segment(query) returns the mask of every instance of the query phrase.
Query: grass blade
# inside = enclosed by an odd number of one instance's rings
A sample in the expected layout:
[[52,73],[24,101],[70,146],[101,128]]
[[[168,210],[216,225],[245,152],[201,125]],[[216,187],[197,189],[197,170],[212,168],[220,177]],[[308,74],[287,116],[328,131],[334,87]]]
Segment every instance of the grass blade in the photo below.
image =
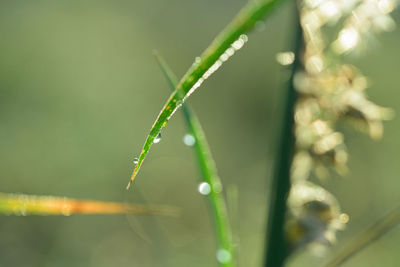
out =
[[63,215],[67,216],[73,214],[126,214],[149,215],[154,215],[177,216],[178,212],[177,208],[166,206],[157,206],[134,204],[111,202],[107,202],[87,200],[79,200],[62,197],[46,196],[40,196],[20,194],[14,194],[0,193],[0,214],[13,215]]
[[[212,157],[210,149],[200,123],[197,117],[188,104],[184,104],[182,109],[189,132],[194,138],[194,148],[199,166],[201,182],[207,183],[210,187],[210,191],[208,195],[213,216],[215,223],[214,223],[217,236],[218,247],[217,258],[222,266],[234,266],[234,250],[232,242],[232,235],[226,205],[222,193],[222,185],[217,173],[216,165]],[[178,81],[175,75],[160,55],[155,51],[155,55],[159,64],[167,79],[172,90],[177,86]]]
[[283,266],[288,253],[284,228],[286,216],[287,198],[291,186],[290,179],[290,170],[292,163],[295,147],[294,124],[294,110],[297,94],[294,88],[293,81],[295,72],[299,65],[299,58],[302,42],[302,32],[298,18],[296,18],[297,33],[295,37],[295,60],[291,67],[291,77],[288,84],[287,92],[284,97],[284,109],[282,119],[282,123],[279,136],[280,137],[272,180],[269,203],[269,207],[267,227],[266,250],[266,257],[265,266],[270,267],[278,267]]
[[129,182],[127,189],[129,188],[140,168],[151,146],[163,127],[167,125],[168,121],[189,95],[201,85],[203,81],[207,78],[223,64],[236,50],[240,49],[247,40],[247,36],[244,34],[253,28],[256,22],[260,20],[272,11],[275,6],[284,0],[255,0],[249,2],[215,39],[210,45],[189,69],[177,85],[158,116],[152,127],[141,152],[138,158],[138,162],[135,167]]
[[361,251],[369,245],[378,239],[394,227],[399,224],[400,220],[400,206],[390,212],[378,221],[368,229],[356,239],[340,253],[325,266],[330,267],[339,266],[346,262],[349,259]]

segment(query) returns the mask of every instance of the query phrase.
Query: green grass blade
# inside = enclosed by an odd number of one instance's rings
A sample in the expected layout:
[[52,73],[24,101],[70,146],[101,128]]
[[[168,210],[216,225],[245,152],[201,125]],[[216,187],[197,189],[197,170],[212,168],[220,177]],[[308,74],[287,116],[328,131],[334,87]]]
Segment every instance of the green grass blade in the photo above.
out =
[[67,216],[73,214],[126,214],[149,215],[154,215],[177,216],[180,211],[176,208],[168,206],[157,206],[136,204],[87,200],[81,200],[62,197],[29,195],[23,194],[18,194],[0,193],[0,214],[11,215],[62,215]]
[[272,11],[275,6],[284,0],[255,0],[249,2],[215,39],[210,45],[189,69],[180,81],[162,109],[152,127],[141,152],[127,188],[128,189],[136,176],[154,140],[160,132],[162,128],[166,126],[169,120],[177,109],[181,106],[185,99],[199,87],[204,80],[220,67],[222,63],[226,60],[247,41],[247,36],[244,34],[253,28],[256,22],[260,20]]
[[[222,185],[217,173],[216,165],[212,157],[210,149],[200,123],[197,117],[188,104],[183,104],[182,110],[189,132],[195,139],[194,148],[201,175],[200,180],[210,185],[210,192],[208,195],[210,203],[211,212],[213,215],[215,223],[215,228],[218,240],[217,239],[220,254],[223,253],[227,258],[219,257],[219,259],[221,266],[234,266],[234,248],[232,242],[232,234],[225,202],[221,192],[222,190]],[[177,78],[163,59],[158,53],[155,53],[157,60],[169,83],[169,84],[173,91],[178,82]]]
[[294,124],[294,111],[297,95],[293,83],[294,75],[300,64],[299,57],[302,44],[302,33],[296,9],[296,32],[294,43],[295,60],[291,67],[291,74],[284,100],[282,122],[279,137],[278,149],[274,169],[274,173],[272,179],[269,203],[269,207],[267,228],[266,249],[266,256],[265,267],[280,267],[284,265],[288,252],[284,227],[286,218],[287,198],[291,186],[290,173],[295,147]]
[[347,246],[344,250],[337,255],[331,261],[324,266],[326,267],[333,267],[341,265],[361,251],[369,245],[381,237],[400,223],[400,206],[399,206],[393,210],[386,215],[378,221]]

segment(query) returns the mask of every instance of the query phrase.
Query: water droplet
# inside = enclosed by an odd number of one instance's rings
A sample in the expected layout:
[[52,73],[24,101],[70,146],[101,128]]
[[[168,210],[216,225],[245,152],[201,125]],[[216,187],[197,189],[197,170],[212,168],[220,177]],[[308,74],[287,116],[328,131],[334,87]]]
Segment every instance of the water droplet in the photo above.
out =
[[183,102],[182,100],[178,100],[176,104],[176,107],[179,108],[182,106]]
[[287,52],[281,52],[276,54],[276,59],[278,63],[284,66],[285,66],[289,65],[293,63],[295,59],[295,54],[293,52],[289,51]]
[[216,254],[217,261],[223,264],[229,263],[232,259],[232,255],[231,254],[228,250],[224,249],[219,249]]
[[198,187],[198,191],[201,193],[199,194],[206,195],[210,194],[211,190],[211,186],[206,182],[201,182],[203,183],[200,183]]
[[[203,74],[202,78],[205,79],[206,79],[210,76],[222,65],[223,61],[222,60],[218,60]],[[198,88],[201,84],[200,80],[192,87],[197,88]]]
[[241,34],[239,38],[241,40],[245,43],[248,41],[248,36],[245,34]]
[[229,59],[229,55],[225,52],[220,56],[220,60],[224,62],[228,60]]
[[196,57],[195,59],[195,63],[198,64],[201,62],[201,57]]
[[236,40],[235,42],[233,42],[231,46],[236,50],[238,50],[242,48],[244,44],[244,41],[241,39]]
[[154,140],[154,141],[152,142],[156,144],[160,142],[162,137],[160,132],[159,134],[158,132],[158,134]]
[[233,56],[233,55],[235,52],[236,51],[232,48],[228,48],[225,52],[229,57]]
[[138,156],[137,158],[136,156],[133,160],[133,164],[136,164],[134,165],[138,164],[139,160]]
[[189,134],[185,134],[183,138],[183,141],[185,145],[189,146],[193,146],[195,143],[195,139],[193,135]]

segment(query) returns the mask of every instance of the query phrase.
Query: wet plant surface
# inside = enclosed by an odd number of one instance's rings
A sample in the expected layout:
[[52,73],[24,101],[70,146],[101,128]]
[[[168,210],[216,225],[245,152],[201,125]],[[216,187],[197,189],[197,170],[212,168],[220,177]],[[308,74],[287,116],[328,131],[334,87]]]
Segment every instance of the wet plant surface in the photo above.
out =
[[[343,266],[396,266],[398,255],[398,139],[399,123],[393,117],[393,111],[399,111],[397,71],[399,34],[395,26],[399,16],[393,1],[300,1],[297,10],[291,1],[275,6],[279,1],[256,1],[247,5],[237,18],[230,22],[245,3],[237,1],[227,3],[174,1],[149,3],[136,1],[78,2],[2,3],[0,29],[2,33],[0,72],[0,158],[1,180],[0,212],[7,214],[0,217],[0,266],[261,266],[265,263],[266,245],[284,244],[290,256],[283,254],[287,266],[321,266],[346,261]],[[273,216],[273,169],[280,165],[277,151],[286,149],[278,145],[284,123],[286,91],[291,76],[297,94],[293,117],[294,140],[291,172],[284,172],[293,189],[284,206],[287,220],[279,225],[287,237],[272,237],[266,232],[267,216]],[[168,59],[168,85],[153,56],[154,48]],[[299,11],[304,41],[296,45],[296,10]],[[124,188],[133,168],[138,175],[128,192]],[[188,103],[197,115],[192,123],[184,108]],[[182,79],[171,80],[169,67]],[[168,99],[168,87],[179,88]],[[149,135],[148,128],[162,110]],[[5,216],[34,214],[62,216]],[[356,130],[363,132],[379,142],[373,142]],[[140,152],[146,135],[145,152]],[[182,123],[182,114],[190,123]],[[142,163],[151,145],[151,152]]]

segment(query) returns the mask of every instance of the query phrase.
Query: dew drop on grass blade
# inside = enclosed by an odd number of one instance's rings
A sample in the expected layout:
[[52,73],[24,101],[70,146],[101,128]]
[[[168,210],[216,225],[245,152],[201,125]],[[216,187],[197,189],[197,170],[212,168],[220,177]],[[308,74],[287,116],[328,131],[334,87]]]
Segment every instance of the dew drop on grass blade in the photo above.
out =
[[139,170],[151,146],[163,127],[165,127],[170,119],[176,111],[191,94],[213,73],[230,57],[246,43],[248,38],[245,33],[253,29],[256,23],[263,19],[266,15],[270,14],[274,7],[284,0],[260,0],[256,1],[250,1],[213,41],[200,57],[196,57],[194,64],[189,69],[180,81],[162,109],[152,127],[148,135],[142,150],[139,156],[139,160],[134,169],[127,187],[128,190]]

